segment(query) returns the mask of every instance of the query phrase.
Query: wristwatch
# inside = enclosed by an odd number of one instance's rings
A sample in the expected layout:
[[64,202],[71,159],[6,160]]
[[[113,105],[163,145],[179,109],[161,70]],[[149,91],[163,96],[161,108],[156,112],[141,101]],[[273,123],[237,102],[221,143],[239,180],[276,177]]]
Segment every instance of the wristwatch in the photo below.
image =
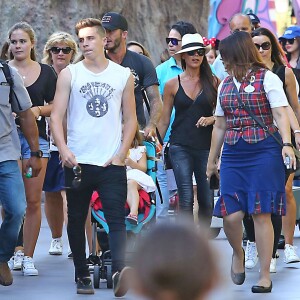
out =
[[31,156],[31,157],[35,157],[42,158],[43,156],[43,152],[40,150],[39,150],[35,152],[30,152]]

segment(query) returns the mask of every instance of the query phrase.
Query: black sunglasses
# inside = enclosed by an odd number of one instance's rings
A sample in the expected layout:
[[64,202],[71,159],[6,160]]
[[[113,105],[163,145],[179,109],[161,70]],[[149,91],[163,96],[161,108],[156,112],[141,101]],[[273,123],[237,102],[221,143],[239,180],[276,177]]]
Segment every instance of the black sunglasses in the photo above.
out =
[[288,44],[293,45],[296,38],[291,38],[293,39],[281,39],[281,42],[284,47],[288,42]]
[[166,43],[169,44],[171,42],[172,45],[177,46],[180,40],[181,42],[181,40],[176,39],[178,38],[166,38]]
[[201,49],[192,50],[187,52],[186,51],[187,55],[192,56],[194,56],[196,53],[200,56],[204,56],[205,52],[205,49],[203,48],[199,48]]
[[81,182],[81,168],[78,164],[77,166],[74,166],[73,169],[72,169],[75,176],[72,182],[72,186],[75,188],[78,188]]
[[64,54],[68,54],[70,53],[72,49],[69,47],[61,48],[57,47],[54,47],[50,48],[50,51],[55,54],[59,54],[61,50],[63,53]]
[[271,47],[271,43],[269,42],[265,42],[261,44],[259,44],[255,43],[256,48],[257,48],[259,51],[261,47],[263,50],[269,50]]

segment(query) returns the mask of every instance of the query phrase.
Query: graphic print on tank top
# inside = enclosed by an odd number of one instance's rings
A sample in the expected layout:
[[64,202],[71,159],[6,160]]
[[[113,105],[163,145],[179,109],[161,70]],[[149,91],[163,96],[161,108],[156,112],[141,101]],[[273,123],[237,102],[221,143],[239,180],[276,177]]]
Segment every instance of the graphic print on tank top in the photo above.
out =
[[97,82],[90,82],[80,88],[80,92],[82,95],[87,101],[86,105],[86,109],[89,114],[90,115],[97,118],[102,117],[108,112],[109,108],[109,101],[112,97],[112,93],[116,90],[108,84],[107,83]]

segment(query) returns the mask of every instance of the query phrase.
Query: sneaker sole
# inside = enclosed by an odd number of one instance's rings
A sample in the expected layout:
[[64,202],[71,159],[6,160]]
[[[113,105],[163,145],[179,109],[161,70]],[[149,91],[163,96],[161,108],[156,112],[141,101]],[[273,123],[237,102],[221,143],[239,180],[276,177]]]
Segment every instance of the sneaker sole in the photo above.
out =
[[77,294],[94,294],[94,289],[87,290],[85,289],[77,289]]
[[[114,289],[114,293],[115,297],[122,297],[126,294],[129,289],[128,279],[127,281],[126,276],[126,271],[128,271],[132,269],[129,267],[124,267],[124,268],[120,274],[117,286]],[[124,284],[122,286],[121,284],[122,280],[124,280]]]
[[295,263],[299,263],[300,261],[300,260],[296,259],[295,260],[287,261],[285,260],[284,262],[287,264]]
[[60,252],[50,252],[49,250],[49,254],[52,255],[61,255],[64,253]]
[[31,274],[25,273],[23,271],[23,275],[26,276],[38,276],[38,272],[34,274],[32,272]]

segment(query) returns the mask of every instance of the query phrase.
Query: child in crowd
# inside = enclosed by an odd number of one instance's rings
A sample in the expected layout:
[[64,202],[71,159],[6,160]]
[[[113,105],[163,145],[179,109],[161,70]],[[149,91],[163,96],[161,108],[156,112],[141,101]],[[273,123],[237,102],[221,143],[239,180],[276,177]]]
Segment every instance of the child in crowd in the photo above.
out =
[[146,148],[143,144],[143,140],[142,136],[139,131],[139,126],[137,126],[135,137],[132,143],[132,147],[129,151],[128,156],[125,160],[127,171],[127,202],[129,206],[130,210],[129,214],[126,218],[131,224],[136,225],[138,224],[138,213],[139,199],[139,195],[138,190],[142,189],[149,193],[155,191],[156,188],[153,180],[150,176],[146,174],[147,168],[147,163]]
[[204,44],[207,45],[205,46],[211,45],[211,49],[206,55],[207,60],[210,65],[212,65],[214,62],[219,53],[218,52],[218,46],[220,41],[214,37],[210,39],[203,37]]
[[[180,223],[164,223],[153,228],[144,238],[139,246],[134,260],[133,279],[132,281],[135,292],[145,297],[145,299],[158,300],[202,300],[207,299],[207,294],[219,283],[219,275],[216,266],[214,254],[209,244],[205,234],[195,228],[192,223],[184,224]],[[146,258],[151,257],[151,260]]]

